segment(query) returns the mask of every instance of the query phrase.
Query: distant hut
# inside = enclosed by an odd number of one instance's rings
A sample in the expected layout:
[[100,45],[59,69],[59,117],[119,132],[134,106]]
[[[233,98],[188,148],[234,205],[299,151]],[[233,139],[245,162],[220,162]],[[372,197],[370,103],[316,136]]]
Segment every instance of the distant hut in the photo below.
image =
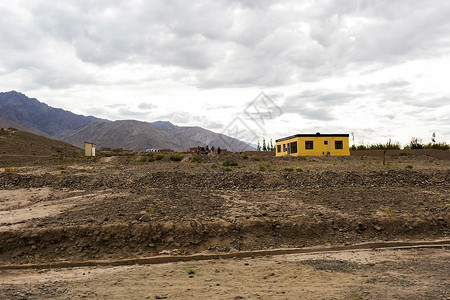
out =
[[85,156],[88,157],[95,157],[95,144],[93,143],[88,142],[84,142],[85,150]]

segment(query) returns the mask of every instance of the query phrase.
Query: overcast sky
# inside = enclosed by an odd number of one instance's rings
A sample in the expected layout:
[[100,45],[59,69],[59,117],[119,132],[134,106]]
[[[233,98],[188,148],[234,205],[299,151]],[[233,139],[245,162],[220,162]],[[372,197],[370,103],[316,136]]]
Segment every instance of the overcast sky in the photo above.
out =
[[386,142],[390,138],[405,145],[413,136],[429,142],[434,131],[437,141],[450,143],[450,0],[407,1],[399,0],[282,1],[258,0],[236,1],[163,1],[121,0],[95,1],[85,0],[43,1],[0,0],[0,91],[16,90],[50,105],[82,114],[111,119],[135,119],[145,121],[167,120],[181,126],[196,125],[255,143],[259,137],[278,138],[299,133],[354,133],[357,144]]

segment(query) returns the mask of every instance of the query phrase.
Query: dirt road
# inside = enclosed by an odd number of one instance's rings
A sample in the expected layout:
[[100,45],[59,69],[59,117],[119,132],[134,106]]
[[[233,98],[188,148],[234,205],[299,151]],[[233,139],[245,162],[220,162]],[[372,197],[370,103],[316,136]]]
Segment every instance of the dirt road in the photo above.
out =
[[142,265],[107,267],[89,267],[35,270],[14,270],[0,271],[0,294],[4,295],[4,299],[173,299],[413,299],[450,299],[450,248],[433,249],[394,250],[358,250],[333,253],[269,256],[261,258],[231,259],[194,262],[182,262],[153,265]]

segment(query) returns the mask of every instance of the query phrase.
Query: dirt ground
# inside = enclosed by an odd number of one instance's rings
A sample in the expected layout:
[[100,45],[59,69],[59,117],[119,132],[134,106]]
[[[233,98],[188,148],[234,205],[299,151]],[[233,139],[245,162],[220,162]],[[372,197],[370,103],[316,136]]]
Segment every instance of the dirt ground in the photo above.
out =
[[[4,160],[0,169],[0,266],[95,260],[114,260],[149,257],[163,249],[178,249],[191,254],[203,252],[221,253],[282,248],[349,245],[373,241],[427,241],[450,238],[450,160],[402,154],[388,155],[385,167],[380,157],[278,158],[252,155],[193,156],[187,153],[178,161],[166,153],[162,159],[142,154],[92,159],[54,158],[40,162],[8,164]],[[409,299],[445,299],[449,297],[449,248],[430,249],[367,251],[339,254],[298,255],[188,263],[174,263],[148,266],[79,268],[30,271],[2,270],[0,291],[10,299],[77,298],[98,298],[173,299],[192,298],[215,299],[375,299],[386,298]],[[195,274],[187,274],[190,267]]]
[[195,262],[180,262],[155,265],[143,265],[104,267],[84,267],[35,270],[14,270],[0,271],[0,293],[4,299],[173,299],[369,299],[450,299],[450,248],[429,249],[349,251],[334,253],[271,256],[260,258],[232,259]]

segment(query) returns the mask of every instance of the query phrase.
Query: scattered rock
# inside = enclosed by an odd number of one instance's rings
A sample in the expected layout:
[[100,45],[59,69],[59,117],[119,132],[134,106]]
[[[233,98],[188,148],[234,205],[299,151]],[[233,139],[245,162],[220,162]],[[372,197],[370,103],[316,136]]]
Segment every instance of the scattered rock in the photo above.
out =
[[382,229],[383,228],[377,225],[373,225],[373,228],[377,231],[381,231]]

